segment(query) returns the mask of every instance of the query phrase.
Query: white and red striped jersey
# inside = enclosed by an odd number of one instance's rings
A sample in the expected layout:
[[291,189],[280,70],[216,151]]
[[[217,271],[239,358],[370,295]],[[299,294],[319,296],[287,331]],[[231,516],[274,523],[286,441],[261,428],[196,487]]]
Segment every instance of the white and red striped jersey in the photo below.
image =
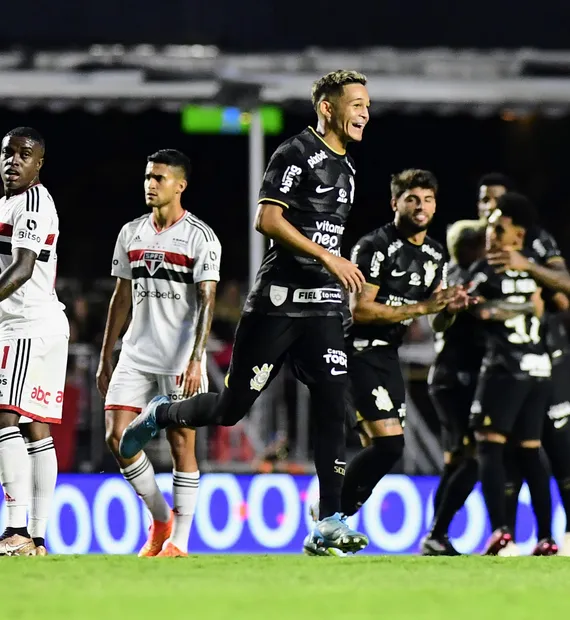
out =
[[0,199],[0,271],[4,271],[12,262],[12,248],[25,248],[33,251],[37,257],[32,276],[25,284],[0,303],[0,338],[10,338],[14,336],[24,336],[28,337],[52,335],[69,335],[69,326],[63,304],[59,302],[55,289],[57,262],[56,246],[59,234],[59,220],[53,199],[44,185],[38,184],[21,193],[8,198],[4,197]]
[[152,214],[143,216],[124,225],[117,239],[113,258],[112,275],[132,280],[132,320],[122,342],[121,361],[126,365],[145,372],[168,375],[177,375],[183,372],[189,360],[194,345],[197,310],[196,284],[205,281],[219,281],[221,246],[212,229],[192,214],[186,212],[178,221],[166,229],[159,231],[155,227]]

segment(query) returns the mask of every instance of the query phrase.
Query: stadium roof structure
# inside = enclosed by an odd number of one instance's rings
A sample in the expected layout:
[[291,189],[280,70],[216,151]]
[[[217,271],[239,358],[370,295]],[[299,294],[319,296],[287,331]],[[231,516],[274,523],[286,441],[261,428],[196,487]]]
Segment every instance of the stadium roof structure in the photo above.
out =
[[554,116],[570,113],[570,51],[545,51],[528,49],[483,51],[442,49],[400,50],[389,48],[374,48],[355,51],[311,49],[299,53],[227,54],[213,46],[193,45],[158,47],[147,45],[128,47],[120,45],[97,45],[83,50],[8,50],[0,53],[0,104],[18,108],[39,105],[58,112],[78,105],[94,112],[117,106],[132,112],[153,108],[177,111],[182,103],[216,101],[234,95],[252,106],[256,103],[277,103],[283,105],[308,105],[311,83],[316,77],[339,67],[355,68],[367,74],[369,89],[375,111],[392,110],[411,113],[427,110],[442,114],[469,112],[482,116],[495,114],[505,108]]

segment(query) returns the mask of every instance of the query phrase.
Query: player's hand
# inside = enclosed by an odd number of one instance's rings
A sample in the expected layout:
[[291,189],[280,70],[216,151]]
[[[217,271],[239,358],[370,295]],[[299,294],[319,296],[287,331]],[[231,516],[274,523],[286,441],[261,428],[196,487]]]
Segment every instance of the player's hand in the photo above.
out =
[[191,360],[185,370],[180,379],[180,383],[183,389],[182,394],[182,398],[190,398],[196,394],[200,386],[202,374],[201,363],[200,361]]
[[357,265],[346,259],[335,255],[329,252],[325,252],[321,262],[328,271],[339,280],[343,287],[353,293],[362,291],[362,288],[366,281],[364,276]]
[[458,291],[460,287],[452,286],[435,292],[429,299],[424,302],[425,314],[436,314],[445,309],[449,303],[451,303],[457,295]]
[[98,390],[102,397],[105,398],[108,390],[109,385],[113,371],[113,366],[111,360],[101,358],[97,371],[96,376],[96,382]]
[[494,267],[495,272],[502,273],[508,269],[518,271],[524,271],[528,269],[530,262],[526,257],[516,250],[509,249],[505,249],[498,252],[490,252],[487,256],[487,260],[490,265]]
[[469,296],[468,292],[462,287],[460,287],[456,295],[447,305],[445,309],[448,314],[454,315],[466,310],[472,306],[480,303],[482,298]]

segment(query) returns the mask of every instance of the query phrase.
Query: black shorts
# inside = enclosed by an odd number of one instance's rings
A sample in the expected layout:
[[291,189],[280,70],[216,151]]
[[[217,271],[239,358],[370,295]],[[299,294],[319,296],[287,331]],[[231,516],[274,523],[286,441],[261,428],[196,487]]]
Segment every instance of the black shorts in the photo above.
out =
[[545,415],[551,396],[551,383],[550,379],[529,378],[525,379],[518,379],[512,375],[504,372],[493,371],[484,373],[480,376],[471,410],[471,429],[476,430],[487,430],[496,432],[520,440],[535,440],[541,438]]
[[398,418],[403,427],[405,422],[406,404],[406,397],[405,386],[400,366],[397,350],[390,348],[376,347],[375,349],[351,355],[349,362],[349,372],[351,392],[356,410],[356,417],[358,421],[362,420],[373,421],[394,418]]
[[449,382],[444,384],[431,384],[428,391],[433,405],[441,425],[442,441],[444,451],[452,453],[460,452],[465,446],[472,443],[472,433],[470,429],[470,417],[471,407],[474,397],[479,373],[459,372],[451,378]]
[[290,362],[295,376],[307,385],[330,382],[348,384],[347,361],[341,317],[302,317],[270,316],[259,313],[249,313],[242,316],[236,332],[234,347],[228,378],[228,387],[258,393],[265,389],[275,377],[286,359]]

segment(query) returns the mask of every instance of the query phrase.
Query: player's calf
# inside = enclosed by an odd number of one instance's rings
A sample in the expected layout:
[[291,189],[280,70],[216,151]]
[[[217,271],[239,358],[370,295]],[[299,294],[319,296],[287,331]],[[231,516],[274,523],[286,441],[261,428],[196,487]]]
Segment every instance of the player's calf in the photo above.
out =
[[[390,471],[403,454],[405,442],[398,420],[394,420],[394,425],[389,427],[395,434],[371,436],[371,445],[359,452],[347,467],[341,497],[341,512],[349,516],[356,513],[367,500],[380,480]],[[383,420],[374,422],[373,432],[381,433],[386,431],[386,424],[390,420]],[[368,422],[369,428],[372,423]]]

